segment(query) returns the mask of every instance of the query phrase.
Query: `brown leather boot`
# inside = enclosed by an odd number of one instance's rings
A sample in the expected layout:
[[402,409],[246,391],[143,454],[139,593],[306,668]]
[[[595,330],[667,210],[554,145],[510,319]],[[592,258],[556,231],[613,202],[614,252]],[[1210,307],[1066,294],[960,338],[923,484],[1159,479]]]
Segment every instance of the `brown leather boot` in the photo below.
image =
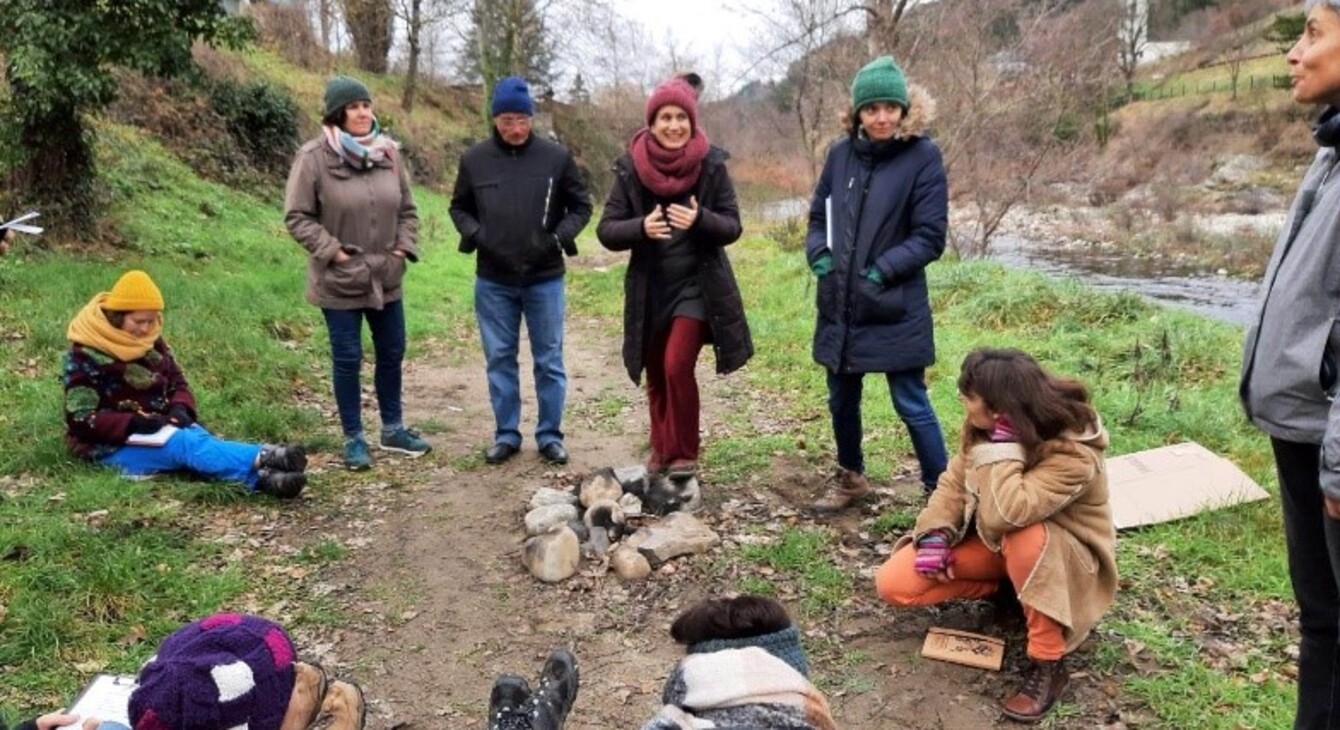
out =
[[1041,661],[1033,660],[1030,668],[1026,670],[1023,683],[1015,695],[1003,701],[1002,706],[1003,713],[1009,718],[1020,722],[1031,723],[1041,720],[1059,699],[1068,685],[1069,674],[1064,664],[1064,659],[1053,661]]
[[295,683],[288,707],[280,728],[284,730],[306,730],[316,722],[321,711],[329,685],[326,673],[320,665],[295,662]]
[[366,706],[361,688],[356,683],[338,680],[330,683],[327,694],[322,706],[322,713],[330,716],[331,720],[327,730],[363,730],[366,726]]
[[839,467],[829,480],[830,484],[824,495],[812,505],[812,510],[817,513],[827,514],[841,511],[873,494],[873,490],[864,475]]

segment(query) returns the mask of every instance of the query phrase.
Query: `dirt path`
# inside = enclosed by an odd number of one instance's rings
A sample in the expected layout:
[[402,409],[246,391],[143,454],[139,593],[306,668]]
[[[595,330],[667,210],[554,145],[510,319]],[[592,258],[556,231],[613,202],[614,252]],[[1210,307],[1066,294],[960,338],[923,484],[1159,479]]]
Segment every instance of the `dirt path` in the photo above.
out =
[[[408,423],[434,423],[434,453],[417,462],[380,465],[371,478],[392,480],[355,487],[338,539],[353,550],[328,576],[352,622],[321,637],[320,655],[362,683],[371,701],[370,728],[482,728],[492,679],[504,671],[533,677],[548,650],[561,645],[573,648],[581,660],[581,690],[569,730],[620,730],[637,727],[658,708],[662,682],[682,652],[668,637],[667,626],[680,609],[702,598],[729,590],[740,578],[719,553],[682,560],[635,587],[589,571],[555,587],[539,584],[520,567],[521,519],[533,489],[604,466],[640,463],[645,457],[646,420],[642,395],[627,381],[618,358],[618,337],[601,321],[569,318],[566,357],[570,380],[565,429],[573,463],[557,474],[541,462],[528,435],[522,454],[500,467],[485,466],[479,456],[494,428],[481,364],[473,340],[455,357],[428,355],[407,366],[405,387]],[[830,616],[813,617],[804,624],[816,681],[826,691],[841,727],[862,730],[1010,727],[993,708],[1009,679],[995,674],[919,659],[918,652],[925,629],[932,624],[998,632],[984,603],[894,614],[861,587],[856,598]],[[730,541],[765,524],[808,524],[800,509],[816,489],[814,467],[778,458],[769,473],[752,475],[743,485],[704,484],[708,507],[700,516]],[[882,504],[833,524],[842,538],[841,557],[863,587],[883,556],[863,529],[880,508],[901,501],[910,505],[911,483],[883,491]],[[716,431],[726,410],[767,414],[767,402],[742,400],[738,380],[713,378],[709,353],[701,369],[705,431]],[[1073,683],[1081,707],[1051,727],[1091,728],[1105,725],[1113,701],[1083,672]],[[523,432],[533,427],[534,400],[528,365],[523,359]],[[1011,662],[1020,660],[1021,632],[1011,636]],[[416,476],[396,480],[411,464]],[[360,507],[370,493],[373,507]],[[780,593],[790,603],[800,596]]]

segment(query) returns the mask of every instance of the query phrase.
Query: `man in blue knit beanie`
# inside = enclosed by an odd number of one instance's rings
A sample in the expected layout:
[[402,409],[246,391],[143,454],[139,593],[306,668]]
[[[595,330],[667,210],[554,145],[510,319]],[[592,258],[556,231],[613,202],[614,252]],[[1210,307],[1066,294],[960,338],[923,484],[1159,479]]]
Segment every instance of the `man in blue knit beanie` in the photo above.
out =
[[484,351],[490,399],[495,418],[493,443],[484,454],[488,464],[501,464],[519,452],[522,441],[518,354],[521,320],[524,315],[534,363],[538,415],[534,436],[541,456],[552,465],[568,463],[561,426],[567,381],[563,360],[565,295],[563,255],[576,256],[575,238],[587,224],[593,211],[591,201],[571,153],[559,144],[536,137],[530,128],[535,106],[526,80],[512,75],[497,82],[489,105],[493,121],[490,139],[474,145],[462,155],[450,207],[451,217],[460,235],[459,251],[476,254],[475,309]]

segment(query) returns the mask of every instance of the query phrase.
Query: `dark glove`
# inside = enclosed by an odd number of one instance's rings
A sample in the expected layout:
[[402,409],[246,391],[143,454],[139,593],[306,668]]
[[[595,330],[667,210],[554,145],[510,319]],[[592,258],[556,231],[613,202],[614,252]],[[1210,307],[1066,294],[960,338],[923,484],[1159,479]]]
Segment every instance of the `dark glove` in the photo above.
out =
[[886,283],[883,275],[877,267],[871,266],[861,273],[863,277],[879,286],[883,287]]
[[157,432],[165,425],[166,420],[162,415],[156,414],[137,414],[132,416],[129,422],[128,431],[130,433],[148,434]]
[[190,426],[195,422],[195,418],[191,411],[184,405],[179,403],[171,406],[168,413],[168,421],[172,424],[181,428],[185,428]]
[[833,271],[833,262],[831,253],[824,252],[810,264],[811,271],[820,278],[829,274]]
[[551,234],[553,237],[556,243],[568,257],[575,257],[578,253],[578,249],[576,245],[575,240],[566,242],[556,234]]

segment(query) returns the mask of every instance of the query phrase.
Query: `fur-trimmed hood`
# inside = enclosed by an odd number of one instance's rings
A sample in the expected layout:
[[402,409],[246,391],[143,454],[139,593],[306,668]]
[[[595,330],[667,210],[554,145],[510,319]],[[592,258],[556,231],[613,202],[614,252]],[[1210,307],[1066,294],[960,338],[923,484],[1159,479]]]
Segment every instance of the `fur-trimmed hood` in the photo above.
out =
[[[909,139],[928,136],[931,126],[935,120],[937,104],[934,98],[925,87],[919,84],[908,83],[909,107],[894,136],[898,139]],[[846,114],[846,125],[848,135],[854,134],[858,124],[857,110],[853,109]]]

